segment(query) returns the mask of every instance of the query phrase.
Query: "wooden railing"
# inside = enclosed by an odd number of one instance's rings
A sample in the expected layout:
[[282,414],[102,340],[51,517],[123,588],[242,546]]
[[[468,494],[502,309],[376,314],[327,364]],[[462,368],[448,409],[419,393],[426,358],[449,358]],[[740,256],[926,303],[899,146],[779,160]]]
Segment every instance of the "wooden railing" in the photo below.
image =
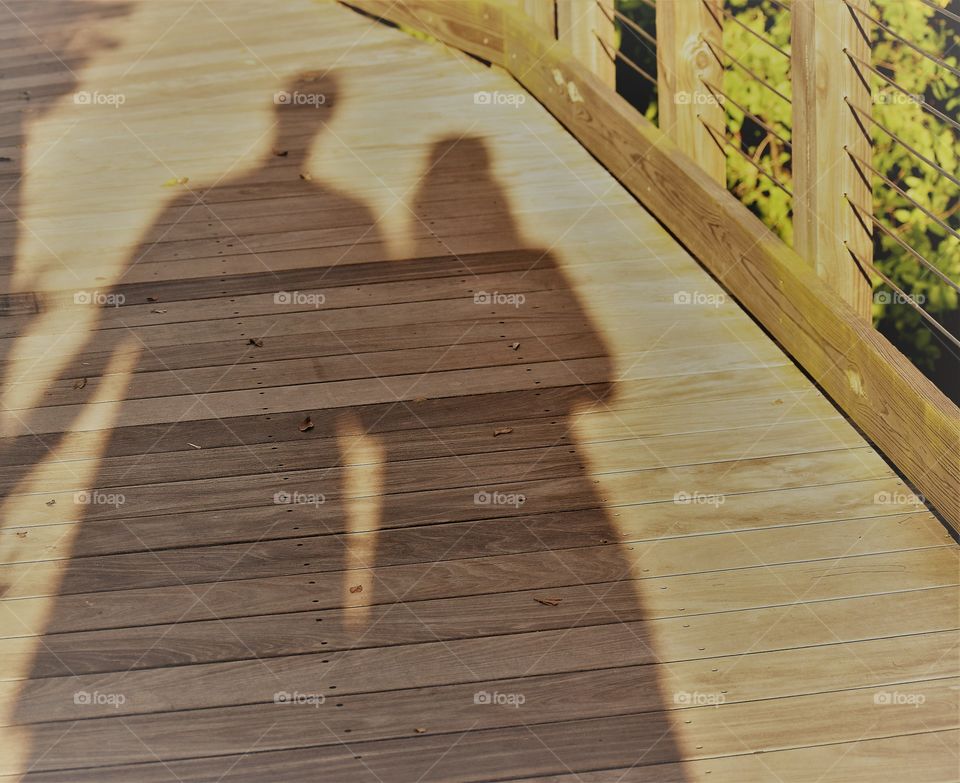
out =
[[720,32],[729,19],[719,0],[644,0],[656,10],[656,45],[656,81],[660,128],[654,126],[616,93],[614,62],[619,56],[614,33],[618,12],[611,0],[348,0],[351,6],[427,33],[443,42],[503,67],[536,98],[715,275],[899,469],[955,531],[960,531],[960,410],[870,324],[872,240],[870,177],[856,161],[870,161],[870,87],[851,62],[870,62],[869,31],[871,13],[866,0],[795,0],[790,4],[792,96],[779,96],[792,102],[792,183],[794,248],[788,246],[726,190],[724,141],[716,134],[725,126],[724,108],[714,99],[724,64]]

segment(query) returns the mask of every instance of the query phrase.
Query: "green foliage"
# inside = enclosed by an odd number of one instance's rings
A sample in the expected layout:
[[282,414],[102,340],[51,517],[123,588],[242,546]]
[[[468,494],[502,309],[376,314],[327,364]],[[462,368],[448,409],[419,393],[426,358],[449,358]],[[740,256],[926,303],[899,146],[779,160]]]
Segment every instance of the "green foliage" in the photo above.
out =
[[[908,144],[952,174],[957,172],[957,134],[952,128],[923,107],[923,102],[955,119],[960,102],[957,77],[880,29],[873,50],[873,63],[907,92],[907,96],[874,76],[874,118]],[[874,197],[875,215],[910,247],[937,266],[949,279],[960,282],[960,243],[920,209],[875,177]],[[874,128],[874,166],[897,184],[909,197],[955,229],[960,197],[957,187],[880,130]],[[941,323],[956,325],[958,304],[956,291],[923,267],[893,239],[879,232],[875,253],[877,267],[917,300]],[[876,0],[879,16],[889,28],[924,50],[936,54],[955,67],[957,63],[957,31],[944,16],[916,0]],[[949,359],[950,349],[931,335],[914,309],[902,304],[875,304],[874,317],[880,327],[925,370],[936,371],[940,359]]]
[[[735,104],[745,108],[787,141],[791,141],[791,105],[738,65],[733,63],[725,74],[723,89],[731,100],[725,103],[728,131],[732,136],[732,143],[739,146],[758,166],[789,188],[791,183],[790,150],[779,138],[745,115]],[[787,242],[792,243],[791,198],[753,165],[734,151],[728,154],[727,177],[728,187]],[[788,98],[792,96],[788,58],[734,22],[726,21],[723,32],[723,49],[775,90]],[[790,17],[768,0],[758,3],[751,0],[730,0],[727,5],[736,20],[789,54],[790,48]]]
[[[617,90],[641,113],[652,122],[657,121],[657,110],[656,91],[653,85],[619,60],[617,66]],[[627,27],[618,23],[616,27],[619,49],[628,58],[652,77],[656,78],[657,72],[656,51],[652,46]],[[651,34],[655,34],[655,11],[641,0],[615,0],[617,8]]]
[[[874,75],[868,74],[874,96],[873,117],[909,145],[950,173],[958,172],[958,132],[930,111],[931,107],[956,120],[960,103],[957,77],[881,29],[873,31],[873,65],[902,87],[905,95]],[[738,103],[789,142],[791,138],[791,106],[737,65],[726,61],[723,91],[732,99],[726,102],[727,136],[756,164],[790,189],[792,184],[790,148],[733,104]],[[955,349],[928,328],[914,308],[898,300],[878,278],[875,282],[874,322],[882,332],[950,394],[960,399],[960,373]],[[906,244],[931,262],[949,279],[960,282],[960,243],[933,218],[874,175],[874,215]],[[960,226],[960,194],[957,187],[876,127],[870,128],[874,143],[873,165],[921,206],[955,230]],[[960,312],[956,290],[923,266],[895,240],[876,229],[874,265],[952,332],[960,335]],[[960,50],[960,24],[917,0],[873,0],[870,13],[906,40],[956,67]],[[791,198],[728,145],[727,181],[729,189],[788,243],[792,242]],[[728,18],[724,23],[723,49],[782,94],[791,97],[789,59]],[[727,0],[725,6],[736,20],[785,51],[790,52],[790,16],[776,0]],[[618,70],[618,88],[649,117],[656,117],[656,96],[648,84],[642,88],[627,70]],[[639,0],[620,0],[618,7],[654,33],[653,12]],[[645,57],[649,69],[651,60],[623,30],[623,51],[630,57]],[[939,4],[960,16],[960,0],[935,0]],[[844,58],[835,67],[848,68],[853,65]]]

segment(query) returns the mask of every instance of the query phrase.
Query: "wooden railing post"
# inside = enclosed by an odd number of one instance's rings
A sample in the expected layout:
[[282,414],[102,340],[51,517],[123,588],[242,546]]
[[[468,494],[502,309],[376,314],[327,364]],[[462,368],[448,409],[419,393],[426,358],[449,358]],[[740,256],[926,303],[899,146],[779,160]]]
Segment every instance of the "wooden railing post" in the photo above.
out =
[[715,55],[710,50],[708,43],[721,44],[722,0],[668,0],[656,3],[659,126],[681,149],[718,182],[725,184],[725,154],[705,126],[704,121],[717,129],[725,128],[724,108],[704,82],[708,82],[722,89],[723,68]]
[[616,66],[609,54],[616,50],[613,17],[614,0],[556,0],[556,21],[557,37],[572,53],[578,60],[610,87],[616,87]]
[[[870,87],[857,74],[844,50],[863,60],[870,62],[869,34],[864,17],[852,13],[843,0],[797,0],[791,6],[793,119],[792,148],[794,243],[797,253],[815,268],[819,276],[862,316],[870,316],[871,286],[861,265],[872,263],[872,238],[863,223],[873,213],[870,181],[860,172],[847,151],[869,162],[873,152],[865,124],[871,110]],[[851,0],[855,5],[867,0]],[[859,218],[851,204],[861,212]]]
[[516,0],[517,4],[532,21],[551,36],[556,37],[556,0]]

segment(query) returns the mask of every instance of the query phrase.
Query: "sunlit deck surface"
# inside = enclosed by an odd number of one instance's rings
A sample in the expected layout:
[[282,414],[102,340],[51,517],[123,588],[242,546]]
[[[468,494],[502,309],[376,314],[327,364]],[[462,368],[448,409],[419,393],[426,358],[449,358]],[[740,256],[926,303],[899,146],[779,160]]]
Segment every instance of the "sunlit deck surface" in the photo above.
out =
[[[0,781],[561,781],[565,782],[957,781],[957,549],[952,539],[879,454],[703,269],[549,114],[500,71],[336,5],[297,1],[4,3],[0,13],[2,236],[3,485]],[[274,100],[279,90],[321,99]]]

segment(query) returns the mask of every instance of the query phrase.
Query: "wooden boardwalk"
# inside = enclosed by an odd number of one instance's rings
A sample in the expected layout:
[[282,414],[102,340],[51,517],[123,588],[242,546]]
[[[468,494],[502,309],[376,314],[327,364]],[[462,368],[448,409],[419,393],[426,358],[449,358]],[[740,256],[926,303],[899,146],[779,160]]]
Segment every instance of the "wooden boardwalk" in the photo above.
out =
[[957,544],[890,467],[738,305],[550,115],[499,71],[341,7],[309,0],[20,3],[0,6],[0,141],[3,377],[2,526],[0,541],[0,781],[553,781],[594,783],[958,781]]

